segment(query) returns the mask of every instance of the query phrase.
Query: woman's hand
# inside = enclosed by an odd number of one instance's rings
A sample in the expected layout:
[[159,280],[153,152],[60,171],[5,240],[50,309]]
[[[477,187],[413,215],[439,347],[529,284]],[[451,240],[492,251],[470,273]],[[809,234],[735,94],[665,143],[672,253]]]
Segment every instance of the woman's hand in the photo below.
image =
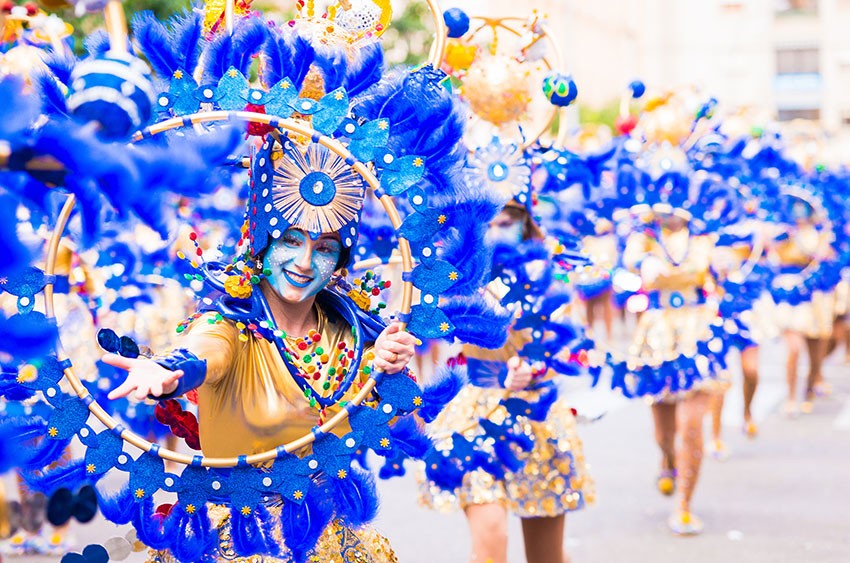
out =
[[392,322],[378,337],[374,346],[375,357],[373,361],[374,368],[386,374],[394,374],[403,370],[415,353],[415,346],[416,340],[414,336],[402,330],[399,322]]
[[172,371],[163,367],[153,360],[145,358],[130,359],[114,354],[105,354],[102,359],[107,364],[126,370],[128,375],[124,382],[108,394],[108,398],[112,400],[124,397],[133,392],[136,399],[141,401],[151,395],[156,397],[173,392],[177,387],[179,378],[185,373],[181,370]]
[[533,376],[533,370],[532,366],[517,356],[513,356],[507,361],[508,373],[504,384],[506,389],[515,390],[521,390],[526,388],[531,383]]

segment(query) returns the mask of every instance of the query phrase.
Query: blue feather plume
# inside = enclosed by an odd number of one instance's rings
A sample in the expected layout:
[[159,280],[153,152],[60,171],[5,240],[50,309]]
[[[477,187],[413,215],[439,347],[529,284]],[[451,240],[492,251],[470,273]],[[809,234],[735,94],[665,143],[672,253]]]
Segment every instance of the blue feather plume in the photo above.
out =
[[347,477],[341,480],[333,479],[327,480],[333,492],[331,496],[335,507],[334,517],[340,519],[347,524],[354,527],[359,527],[373,520],[377,514],[378,506],[378,499],[374,479],[371,473],[352,468]]
[[[105,30],[96,30],[84,38],[83,45],[90,57],[98,57],[104,55],[110,48],[110,42],[109,37]],[[61,78],[57,73],[57,77],[64,83],[68,83],[68,80]]]
[[258,17],[252,17],[242,21],[236,28],[234,32],[232,61],[232,65],[238,69],[243,75],[247,75],[254,55],[259,53],[268,36],[268,26],[262,18]]
[[442,365],[436,369],[432,380],[423,390],[423,405],[416,413],[427,423],[433,422],[442,410],[460,391],[467,382],[465,365],[454,364],[456,365]]
[[455,326],[454,336],[460,340],[483,348],[494,349],[501,347],[506,342],[513,315],[506,309],[490,304],[482,295],[474,295],[469,297],[450,299],[440,305],[440,309],[446,314]]
[[315,63],[323,76],[324,92],[330,92],[344,85],[347,71],[347,57],[344,51],[336,49],[321,49],[316,52]]
[[205,45],[202,56],[203,64],[202,84],[217,83],[229,68],[232,64],[233,34],[225,34],[219,36]]
[[191,10],[186,10],[173,16],[168,24],[171,29],[171,47],[176,56],[179,68],[186,72],[191,74],[197,65],[199,59],[203,28],[203,19],[200,12]]
[[164,80],[170,79],[174,72],[180,68],[180,58],[174,51],[168,30],[164,24],[158,20],[152,11],[147,10],[135,14],[131,20],[134,38],[139,51],[147,60],[157,75]]
[[398,419],[390,428],[394,449],[400,450],[412,458],[421,459],[432,446],[430,439],[424,434],[423,429],[419,427],[413,415],[408,415]]
[[114,494],[107,494],[96,488],[98,500],[98,506],[101,513],[106,519],[116,524],[124,524],[129,523],[132,519],[135,506],[128,481],[118,493]]
[[291,553],[294,560],[298,563],[305,561],[308,554],[315,546],[318,539],[331,519],[333,513],[330,507],[330,503],[324,502],[324,497],[314,484],[307,493],[302,503],[286,502],[281,509],[281,531],[284,543]]
[[353,98],[379,82],[384,71],[384,54],[383,49],[380,43],[375,42],[366,45],[361,48],[354,63],[347,68],[344,85],[349,96]]

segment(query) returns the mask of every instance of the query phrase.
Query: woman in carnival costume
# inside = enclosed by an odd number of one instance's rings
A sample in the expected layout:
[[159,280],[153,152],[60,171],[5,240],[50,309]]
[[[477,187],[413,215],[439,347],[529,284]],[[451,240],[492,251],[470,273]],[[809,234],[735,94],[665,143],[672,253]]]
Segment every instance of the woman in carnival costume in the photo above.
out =
[[[436,441],[436,448],[425,460],[424,474],[420,474],[420,503],[441,512],[463,508],[469,524],[472,548],[471,561],[507,561],[507,513],[521,516],[526,558],[529,562],[562,561],[565,514],[593,501],[593,486],[586,467],[574,417],[565,399],[559,396],[557,381],[560,375],[574,375],[582,371],[575,358],[586,343],[565,312],[570,298],[564,291],[558,264],[576,258],[566,248],[546,238],[532,216],[531,169],[527,148],[495,138],[471,152],[467,175],[469,183],[483,183],[503,207],[487,231],[492,253],[488,286],[482,300],[513,322],[506,343],[493,351],[494,337],[464,346],[462,353],[442,370],[463,374],[469,382],[429,426],[429,433]],[[525,113],[531,93],[512,80],[489,84],[501,71],[524,73],[534,65],[546,30],[542,22],[535,17],[527,27],[525,56],[514,58],[500,52],[480,53],[469,60],[461,56],[477,51],[467,16],[458,10],[445,13],[451,39],[446,64],[452,76],[463,82],[464,93],[474,113],[486,124],[499,125],[504,133]],[[568,105],[575,97],[575,85],[567,76],[551,75],[547,80],[550,90],[544,91],[552,104]],[[469,131],[466,139],[474,143],[475,131]]]
[[633,309],[642,311],[627,353],[608,356],[613,366],[614,386],[631,395],[651,396],[656,439],[662,454],[662,465],[657,488],[668,496],[678,489],[678,506],[667,522],[675,534],[698,534],[703,523],[691,512],[691,501],[698,477],[703,453],[702,424],[714,393],[724,390],[725,352],[722,325],[717,323],[716,282],[712,273],[712,259],[717,237],[713,232],[718,226],[715,218],[728,208],[728,187],[719,176],[693,170],[686,153],[698,132],[699,121],[707,116],[708,106],[701,106],[692,125],[683,109],[688,100],[682,96],[667,95],[649,101],[637,126],[646,144],[636,143],[634,133],[622,141],[622,150],[615,156],[616,180],[620,220],[632,224],[622,262],[641,278],[641,292],[633,297]]
[[[201,15],[189,12],[170,21],[170,30],[148,14],[135,20],[134,39],[168,89],[154,98],[168,120],[137,135],[147,139],[176,126],[235,116],[249,121],[248,134],[263,136],[251,153],[252,180],[239,254],[231,264],[203,260],[198,248],[194,276],[219,293],[203,299],[201,310],[178,327],[177,349],[149,358],[135,357],[115,342],[115,333],[102,332],[98,341],[111,353],[104,360],[130,374],[110,396],[170,398],[194,388],[198,390],[200,455],[189,457],[161,449],[124,429],[76,385],[70,366],[64,369],[78,397],[58,393],[48,380],[39,381],[55,409],[42,428],[45,444],[78,435],[87,447],[85,458],[33,482],[42,487],[97,481],[112,467],[130,473],[129,482],[116,496],[101,494],[101,511],[117,523],[132,521],[141,541],[153,548],[152,559],[189,561],[243,558],[387,561],[395,559],[385,539],[365,525],[376,513],[374,485],[368,475],[349,466],[358,450],[371,449],[384,456],[423,456],[430,446],[412,413],[433,418],[458,387],[451,378],[423,391],[405,366],[412,356],[414,339],[398,321],[420,336],[481,340],[482,322],[490,335],[503,320],[474,303],[443,308],[436,299],[475,292],[477,263],[466,258],[482,255],[484,230],[494,207],[463,183],[462,113],[442,82],[444,75],[428,66],[383,76],[383,50],[371,37],[386,27],[386,5],[336,5],[335,17],[302,17],[280,30],[255,17],[241,19],[210,40],[202,39]],[[417,288],[423,302],[403,311],[388,328],[370,299],[389,285],[376,276],[352,288],[343,274],[356,242],[367,184],[389,213],[404,260],[404,303]],[[262,56],[264,89],[252,87],[244,76],[255,52]],[[177,505],[156,509],[151,496],[159,489],[177,493]],[[135,460],[121,452],[122,437],[144,450]],[[163,458],[188,465],[180,475],[164,472]],[[96,433],[87,423],[89,409],[108,429]],[[398,210],[389,196],[407,196],[407,204]],[[205,66],[195,74],[201,45]],[[409,253],[412,244],[419,264],[414,268]]]

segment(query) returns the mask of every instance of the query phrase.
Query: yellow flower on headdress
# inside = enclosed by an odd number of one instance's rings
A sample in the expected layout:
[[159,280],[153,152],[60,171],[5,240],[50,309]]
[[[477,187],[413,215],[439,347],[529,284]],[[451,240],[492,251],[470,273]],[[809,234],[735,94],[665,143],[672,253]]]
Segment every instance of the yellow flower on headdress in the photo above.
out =
[[249,280],[240,275],[231,275],[226,278],[225,283],[225,291],[232,297],[242,299],[248,299],[252,294],[253,287]]

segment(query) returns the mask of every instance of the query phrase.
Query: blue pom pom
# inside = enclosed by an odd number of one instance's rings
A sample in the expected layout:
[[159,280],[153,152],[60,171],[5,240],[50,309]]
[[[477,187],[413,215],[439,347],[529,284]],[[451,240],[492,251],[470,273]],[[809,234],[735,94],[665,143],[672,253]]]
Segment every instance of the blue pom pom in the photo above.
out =
[[443,15],[445,23],[448,29],[447,37],[454,38],[460,38],[469,30],[470,22],[469,16],[462,10],[456,7],[446,10]]
[[634,80],[629,84],[629,88],[632,92],[632,98],[637,99],[643,96],[646,90],[645,84],[639,80]]

